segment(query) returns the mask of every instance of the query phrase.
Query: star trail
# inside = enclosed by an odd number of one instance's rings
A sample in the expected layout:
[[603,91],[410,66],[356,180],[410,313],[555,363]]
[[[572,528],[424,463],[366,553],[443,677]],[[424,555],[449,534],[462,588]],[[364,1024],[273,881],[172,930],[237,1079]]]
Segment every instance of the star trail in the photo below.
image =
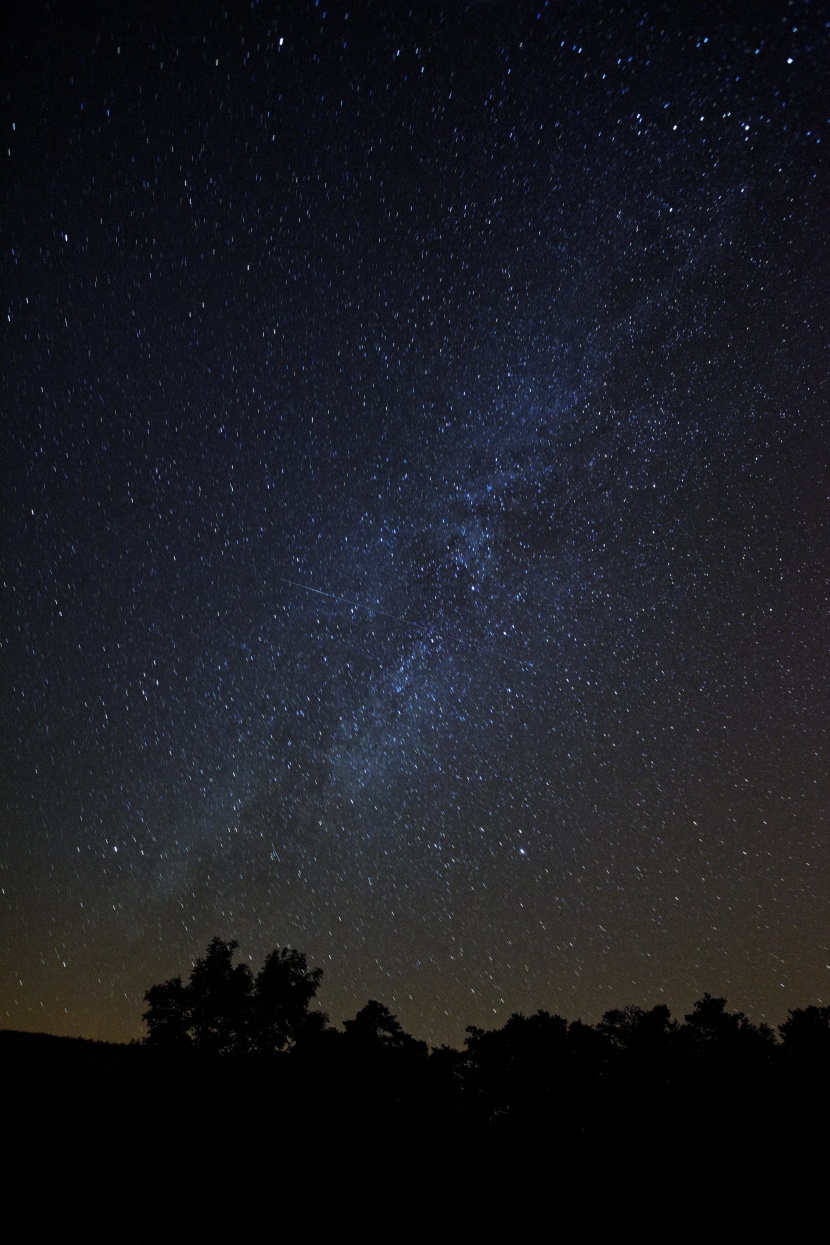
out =
[[325,971],[319,1002],[336,1022],[377,997],[419,1038],[459,1045],[466,1024],[491,1025],[538,1006],[594,1022],[607,1007],[665,1002],[679,1015],[707,989],[759,1020],[780,1023],[789,1008],[830,1001],[828,802],[828,189],[830,12],[806,0],[758,6],[548,3],[13,5],[5,54],[3,123],[4,461],[0,1024],[123,1041],[141,1034],[142,991],[190,964],[214,934],[237,939],[256,965],[273,946],[296,946]]

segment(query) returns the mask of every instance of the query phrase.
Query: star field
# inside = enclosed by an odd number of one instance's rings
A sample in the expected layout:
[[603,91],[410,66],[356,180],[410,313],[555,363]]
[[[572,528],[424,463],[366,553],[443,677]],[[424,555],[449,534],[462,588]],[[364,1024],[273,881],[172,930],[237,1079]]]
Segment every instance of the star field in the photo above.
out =
[[188,966],[213,934],[236,938],[257,965],[272,946],[297,946],[326,972],[319,1001],[336,1022],[376,996],[418,1037],[460,1044],[464,1028],[540,1007],[592,1021],[610,1006],[667,1002],[678,1015],[707,989],[759,1020],[783,1021],[787,1008],[830,1001],[828,803],[828,188],[830,11],[806,0],[753,7],[474,3],[470,4],[259,4],[15,6],[4,75],[4,625],[0,1024],[122,1040],[139,1035],[143,990]]

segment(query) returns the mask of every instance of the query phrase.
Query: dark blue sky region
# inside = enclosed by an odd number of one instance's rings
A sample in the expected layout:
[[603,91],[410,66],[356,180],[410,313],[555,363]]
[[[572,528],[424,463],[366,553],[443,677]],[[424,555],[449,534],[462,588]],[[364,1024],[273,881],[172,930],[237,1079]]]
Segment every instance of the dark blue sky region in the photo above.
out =
[[122,1040],[139,1035],[143,989],[188,967],[213,934],[236,938],[257,965],[272,946],[297,946],[326,971],[320,1001],[336,1022],[376,996],[417,1036],[460,1044],[464,1028],[541,1007],[594,1021],[607,1007],[665,1001],[680,1015],[706,989],[776,1024],[790,1007],[830,1001],[828,802],[828,181],[828,6],[804,1],[759,6],[544,3],[290,5],[16,4],[4,69],[4,532],[0,1024]]

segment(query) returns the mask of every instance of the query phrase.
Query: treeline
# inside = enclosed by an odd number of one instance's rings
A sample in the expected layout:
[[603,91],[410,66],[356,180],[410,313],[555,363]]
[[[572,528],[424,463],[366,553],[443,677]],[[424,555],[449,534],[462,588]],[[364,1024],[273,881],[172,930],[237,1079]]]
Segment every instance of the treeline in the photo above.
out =
[[803,1139],[811,1133],[819,1103],[830,1106],[830,1006],[809,1006],[792,1010],[777,1031],[727,1007],[726,999],[705,994],[680,1021],[665,1006],[612,1008],[594,1025],[544,1012],[512,1015],[499,1029],[467,1028],[463,1049],[433,1047],[407,1033],[385,1004],[372,999],[338,1029],[313,1005],[323,974],[294,949],[274,950],[256,975],[233,959],[238,944],[214,938],[185,983],[178,977],[147,990],[145,1047],[185,1068],[195,1062],[251,1085],[277,1085],[283,1112],[292,1115],[299,1135],[310,1117],[342,1130],[380,1127],[390,1135],[450,1135],[454,1129],[474,1144],[508,1145],[532,1166],[540,1153],[570,1163],[617,1148],[622,1120],[630,1152],[657,1162],[664,1152],[683,1151],[693,1139],[710,1153],[728,1144],[745,1160],[774,1126]]
[[341,1236],[349,1224],[392,1237],[441,1239],[578,1232],[587,1240],[626,1224],[648,1238],[652,1224],[695,1222],[697,1237],[747,1239],[785,1209],[788,1239],[810,1239],[807,1214],[825,1202],[830,1102],[830,1007],[799,1007],[775,1032],[706,994],[679,1020],[665,1006],[610,1009],[594,1026],[548,1013],[515,1014],[497,1029],[468,1028],[463,1050],[428,1046],[406,1032],[387,1007],[372,999],[338,1029],[314,1005],[323,974],[292,948],[272,952],[257,973],[234,961],[235,943],[214,939],[186,979],[174,978],[147,989],[145,1041],[119,1046],[0,1032],[5,1134],[13,1157],[6,1184],[24,1208],[26,1234],[11,1239],[51,1239],[75,1223],[89,1240],[271,1240],[290,1230]]
[[558,1056],[574,1067],[583,1063],[597,1071],[642,1062],[653,1071],[668,1061],[686,1065],[695,1060],[762,1067],[778,1058],[811,1064],[830,1059],[830,1007],[812,1006],[791,1010],[777,1034],[769,1024],[753,1024],[744,1013],[727,1011],[726,999],[704,994],[680,1023],[664,1004],[645,1009],[634,1004],[607,1011],[595,1026],[568,1020],[541,1010],[530,1016],[514,1013],[501,1029],[485,1030],[468,1025],[464,1053],[445,1047],[435,1049],[405,1032],[386,1006],[372,999],[340,1031],[330,1026],[327,1014],[311,1007],[322,981],[322,969],[308,967],[306,955],[290,947],[270,952],[256,976],[246,964],[232,962],[239,943],[214,937],[184,983],[180,976],[150,987],[145,995],[146,1045],[160,1051],[222,1055],[295,1053],[306,1057],[335,1058],[337,1052],[387,1057],[394,1054],[408,1061],[430,1059],[455,1070],[458,1081],[480,1088],[513,1081],[516,1093],[523,1079],[544,1081],[544,1068]]

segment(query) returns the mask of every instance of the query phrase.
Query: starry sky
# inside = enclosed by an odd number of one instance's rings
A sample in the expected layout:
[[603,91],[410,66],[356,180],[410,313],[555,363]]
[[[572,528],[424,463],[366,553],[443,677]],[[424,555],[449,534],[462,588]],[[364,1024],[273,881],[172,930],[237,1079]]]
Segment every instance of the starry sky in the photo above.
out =
[[465,1025],[499,1026],[512,1011],[544,1008],[593,1022],[610,1006],[666,1002],[681,1016],[706,989],[775,1024],[793,1007],[830,1001],[830,852],[828,848],[828,197],[830,8],[813,0],[754,5],[502,0],[474,3],[12,3],[3,66],[3,616],[0,802],[0,1025],[119,1040],[140,1036],[144,989],[188,968],[213,935],[236,937],[256,968],[272,946],[296,946],[325,971],[319,1002],[337,1023],[375,996],[417,1037],[460,1045]]

